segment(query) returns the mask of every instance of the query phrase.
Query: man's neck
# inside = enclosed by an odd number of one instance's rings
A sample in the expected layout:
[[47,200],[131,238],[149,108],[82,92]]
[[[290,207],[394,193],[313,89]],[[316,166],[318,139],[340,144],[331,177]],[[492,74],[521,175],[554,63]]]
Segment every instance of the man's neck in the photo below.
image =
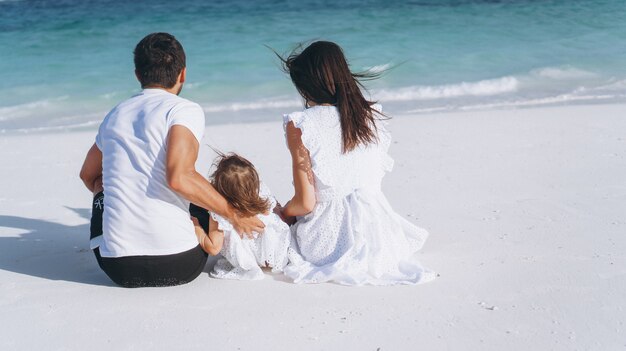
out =
[[177,84],[170,88],[166,88],[162,86],[152,85],[143,86],[142,89],[158,89],[163,90],[172,94],[177,95],[179,94],[181,90],[178,84]]

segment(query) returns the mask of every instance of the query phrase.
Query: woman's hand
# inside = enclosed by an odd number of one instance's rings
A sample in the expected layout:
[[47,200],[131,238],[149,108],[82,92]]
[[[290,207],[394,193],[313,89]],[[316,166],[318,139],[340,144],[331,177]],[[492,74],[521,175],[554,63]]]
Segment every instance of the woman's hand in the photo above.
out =
[[283,211],[283,208],[280,203],[277,202],[277,203],[273,210],[274,213],[279,216],[282,221],[291,226],[292,225],[296,222],[296,217],[294,216],[286,216]]

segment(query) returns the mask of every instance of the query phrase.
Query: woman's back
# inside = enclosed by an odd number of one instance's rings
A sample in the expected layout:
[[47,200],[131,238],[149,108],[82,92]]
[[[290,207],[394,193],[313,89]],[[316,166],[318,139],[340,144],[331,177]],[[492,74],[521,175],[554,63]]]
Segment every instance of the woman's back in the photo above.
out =
[[[312,169],[315,179],[316,196],[319,201],[327,201],[337,198],[342,198],[358,189],[366,191],[379,191],[384,173],[391,170],[394,161],[387,154],[390,142],[390,137],[384,126],[384,121],[379,121],[377,126],[378,142],[367,145],[361,145],[348,152],[343,154],[343,147],[342,134],[339,114],[336,107],[319,105],[307,109],[301,112],[295,112],[285,116],[285,125],[290,121],[294,123],[295,127],[302,131],[302,142],[309,151]],[[375,105],[376,110],[380,111],[380,105]]]
[[284,272],[297,282],[319,282],[332,281],[348,285],[371,284],[381,285],[418,283],[433,278],[432,273],[424,270],[412,256],[423,244],[428,234],[425,230],[416,227],[394,212],[381,191],[381,182],[385,172],[390,171],[393,163],[387,153],[390,143],[390,137],[379,117],[381,108],[365,98],[361,90],[363,86],[359,80],[378,77],[375,73],[352,73],[340,45],[326,41],[316,41],[301,51],[296,50],[281,60],[293,83],[309,108],[285,116],[285,133],[292,160],[293,181],[295,194],[280,212],[285,218],[297,218],[292,228],[297,244],[290,256],[290,263]]
[[303,145],[309,152],[316,196],[316,204],[312,212],[298,219],[292,230],[296,239],[297,246],[290,256],[290,264],[284,272],[297,282],[317,282],[332,281],[349,285],[372,284],[380,285],[417,283],[432,279],[432,274],[426,271],[411,257],[423,244],[428,234],[425,230],[416,227],[394,212],[381,191],[381,182],[385,172],[391,170],[393,162],[387,153],[391,139],[382,122],[377,125],[377,142],[358,146],[350,152],[343,153],[342,133],[338,111],[335,107],[318,105],[301,112],[295,112],[285,116],[285,128],[291,122],[300,130]]

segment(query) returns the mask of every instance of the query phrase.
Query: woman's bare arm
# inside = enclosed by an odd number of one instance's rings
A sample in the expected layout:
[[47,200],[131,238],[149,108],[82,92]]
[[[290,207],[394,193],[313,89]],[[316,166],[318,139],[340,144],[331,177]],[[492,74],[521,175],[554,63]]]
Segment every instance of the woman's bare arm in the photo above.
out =
[[292,122],[288,122],[286,130],[288,147],[290,151],[292,160],[293,181],[295,193],[292,199],[282,208],[282,212],[285,217],[303,216],[311,212],[315,206],[316,202],[314,181],[309,152],[304,145],[301,138],[301,132]]

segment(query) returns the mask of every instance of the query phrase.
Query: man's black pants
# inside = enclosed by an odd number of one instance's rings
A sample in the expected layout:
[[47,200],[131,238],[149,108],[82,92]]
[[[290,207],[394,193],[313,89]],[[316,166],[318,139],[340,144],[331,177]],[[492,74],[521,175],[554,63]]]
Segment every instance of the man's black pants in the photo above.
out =
[[[131,256],[112,258],[100,256],[99,247],[93,250],[98,263],[101,268],[113,282],[123,287],[155,287],[180,285],[190,282],[199,276],[205,267],[208,256],[199,245],[190,250],[172,255],[148,256]],[[94,198],[92,206],[92,215],[90,229],[90,235],[92,239],[102,234],[102,220],[104,196],[101,191]],[[190,208],[191,214],[197,218],[204,229],[208,231],[208,211],[192,204]]]

